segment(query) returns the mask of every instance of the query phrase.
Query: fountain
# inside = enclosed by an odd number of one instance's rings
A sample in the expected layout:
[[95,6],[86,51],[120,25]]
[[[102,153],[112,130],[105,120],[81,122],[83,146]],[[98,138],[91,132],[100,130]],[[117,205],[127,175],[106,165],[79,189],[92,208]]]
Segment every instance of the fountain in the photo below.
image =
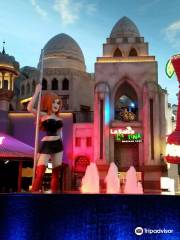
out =
[[143,194],[143,190],[142,183],[140,182],[138,182],[137,189],[137,193],[139,194]]
[[129,194],[141,194],[143,193],[142,184],[139,182],[138,182],[135,168],[132,165],[127,172],[126,176],[126,180],[125,184],[124,193]]
[[116,194],[120,193],[120,182],[118,176],[118,169],[114,162],[113,161],[110,165],[107,175],[105,179],[106,185],[106,193],[111,194]]
[[81,189],[81,193],[99,193],[99,175],[96,164],[93,162],[92,161],[88,167],[87,167],[84,177],[82,178]]

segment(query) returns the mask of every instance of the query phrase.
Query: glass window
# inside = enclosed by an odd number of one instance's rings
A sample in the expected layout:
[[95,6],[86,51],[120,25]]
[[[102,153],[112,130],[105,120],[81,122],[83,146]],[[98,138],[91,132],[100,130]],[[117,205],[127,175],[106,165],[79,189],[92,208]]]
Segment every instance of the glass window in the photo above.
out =
[[62,90],[69,90],[69,80],[65,78],[62,83]]
[[114,53],[114,57],[122,57],[122,53],[119,48],[117,48]]
[[44,78],[43,77],[42,84],[42,90],[47,90],[47,80]]
[[91,137],[87,137],[86,140],[86,145],[87,147],[91,147],[92,145],[92,138]]
[[138,56],[137,52],[135,48],[132,48],[129,53],[129,56]]
[[117,91],[115,98],[115,118],[116,120],[125,121],[133,121],[138,120],[138,106],[137,95],[135,91],[131,85],[128,83],[126,82],[122,84]]
[[54,90],[58,90],[58,81],[55,77],[52,81],[52,84],[51,89]]

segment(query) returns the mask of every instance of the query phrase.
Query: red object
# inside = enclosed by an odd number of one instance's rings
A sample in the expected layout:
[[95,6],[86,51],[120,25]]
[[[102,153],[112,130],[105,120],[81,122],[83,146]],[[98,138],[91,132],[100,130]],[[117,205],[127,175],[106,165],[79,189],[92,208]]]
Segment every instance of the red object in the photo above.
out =
[[[167,143],[170,144],[179,145],[180,147],[180,91],[179,89],[178,99],[177,120],[176,118],[176,129],[169,135],[167,139]],[[180,55],[178,55],[173,57],[172,57],[171,61],[173,66],[176,73],[179,84],[179,88],[180,88]],[[178,164],[180,163],[180,157],[167,155],[166,158],[167,162],[171,163]]]
[[42,185],[44,175],[46,168],[46,166],[44,165],[40,165],[36,167],[36,174],[35,179],[32,186],[32,192],[38,192],[40,189]]
[[60,171],[60,167],[56,167],[52,169],[51,185],[51,189],[52,193],[54,193],[58,191],[59,185],[59,179]]

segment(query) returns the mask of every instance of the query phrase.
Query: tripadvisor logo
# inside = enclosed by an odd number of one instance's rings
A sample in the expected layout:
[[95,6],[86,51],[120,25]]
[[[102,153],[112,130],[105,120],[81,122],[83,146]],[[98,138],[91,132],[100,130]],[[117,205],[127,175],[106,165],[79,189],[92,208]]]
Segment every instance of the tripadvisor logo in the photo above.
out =
[[135,230],[135,234],[138,235],[142,235],[143,233],[143,228],[141,227],[136,227]]
[[134,232],[136,233],[134,234],[141,236],[139,235],[146,234],[172,234],[173,232],[173,230],[171,229],[164,229],[166,228],[160,229],[153,229],[138,227],[136,227]]

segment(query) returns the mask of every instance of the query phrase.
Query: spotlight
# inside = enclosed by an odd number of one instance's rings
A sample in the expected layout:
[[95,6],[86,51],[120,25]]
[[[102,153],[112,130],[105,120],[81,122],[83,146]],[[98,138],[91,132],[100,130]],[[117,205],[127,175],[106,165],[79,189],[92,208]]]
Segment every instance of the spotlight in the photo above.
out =
[[7,160],[4,162],[5,164],[9,163],[9,160]]
[[52,163],[48,163],[48,169],[52,169]]
[[135,106],[135,105],[132,101],[131,106],[133,109]]

